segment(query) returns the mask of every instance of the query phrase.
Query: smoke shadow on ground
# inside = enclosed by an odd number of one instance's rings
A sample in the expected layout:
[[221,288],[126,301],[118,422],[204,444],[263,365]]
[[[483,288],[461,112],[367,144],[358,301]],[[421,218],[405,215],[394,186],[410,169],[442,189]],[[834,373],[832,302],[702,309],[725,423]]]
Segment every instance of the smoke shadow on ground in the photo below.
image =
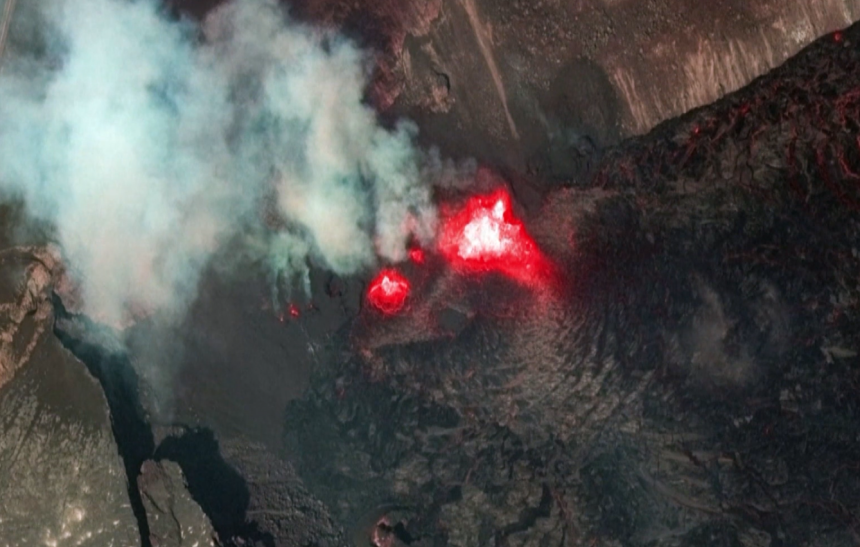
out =
[[126,474],[129,500],[138,525],[142,547],[152,547],[149,525],[141,494],[137,487],[137,478],[144,462],[150,459],[174,461],[179,464],[186,478],[188,491],[210,520],[219,537],[228,542],[238,537],[257,545],[275,546],[272,536],[260,531],[256,524],[245,521],[250,495],[244,478],[221,457],[219,445],[212,430],[199,428],[185,430],[181,435],[168,437],[157,447],[147,413],[141,399],[143,385],[126,351],[105,343],[100,327],[82,316],[73,315],[66,310],[59,298],[55,295],[53,301],[57,320],[54,326],[54,333],[66,349],[82,362],[99,383],[106,397],[111,418],[112,431]]
[[142,464],[155,451],[154,439],[140,400],[138,379],[126,355],[113,351],[89,339],[98,328],[83,317],[75,316],[67,311],[58,297],[54,294],[53,301],[56,319],[54,333],[65,348],[83,363],[99,383],[106,397],[110,414],[112,433],[126,472],[129,501],[140,532],[142,547],[152,547],[146,513],[136,479]]
[[[156,425],[210,426],[217,437],[221,439],[238,435],[271,444],[280,430],[281,411],[288,401],[299,395],[306,384],[313,355],[309,353],[305,318],[312,314],[301,304],[301,319],[289,316],[289,302],[281,303],[281,308],[273,309],[270,283],[249,268],[242,275],[222,275],[211,270],[204,273],[199,293],[181,324],[172,330],[160,328],[156,321],[136,326],[130,351],[141,374],[155,376],[154,395],[164,400],[161,410],[153,408],[153,420]],[[144,404],[152,406],[152,401],[145,400]]]
[[166,438],[155,452],[154,457],[157,461],[168,460],[178,463],[185,474],[189,492],[209,518],[219,537],[224,539],[240,537],[267,546],[275,547],[274,538],[269,534],[260,531],[256,522],[246,522],[245,516],[251,496],[245,481],[238,472],[223,459],[218,442],[211,430],[203,428],[188,429],[180,436]]

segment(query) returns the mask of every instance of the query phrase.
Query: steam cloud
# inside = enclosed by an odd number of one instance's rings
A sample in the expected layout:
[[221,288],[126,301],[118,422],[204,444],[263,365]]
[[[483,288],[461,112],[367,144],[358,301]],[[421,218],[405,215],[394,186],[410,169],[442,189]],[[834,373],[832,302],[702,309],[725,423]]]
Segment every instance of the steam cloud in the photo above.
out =
[[[214,252],[229,238],[244,233],[251,249],[288,276],[303,275],[309,256],[341,275],[370,267],[378,258],[401,260],[410,236],[425,242],[434,236],[435,213],[414,143],[415,127],[403,122],[391,131],[380,126],[373,110],[361,102],[370,66],[362,52],[339,35],[291,22],[273,0],[235,0],[214,11],[200,26],[168,18],[154,0],[43,0],[39,9],[17,13],[18,43],[12,43],[0,75],[0,189],[22,198],[33,216],[50,223],[83,294],[85,312],[109,324],[121,323],[130,307],[180,311],[194,294],[200,271]],[[276,205],[277,229],[262,227],[260,210],[267,203]],[[42,38],[22,44],[23,34]]]

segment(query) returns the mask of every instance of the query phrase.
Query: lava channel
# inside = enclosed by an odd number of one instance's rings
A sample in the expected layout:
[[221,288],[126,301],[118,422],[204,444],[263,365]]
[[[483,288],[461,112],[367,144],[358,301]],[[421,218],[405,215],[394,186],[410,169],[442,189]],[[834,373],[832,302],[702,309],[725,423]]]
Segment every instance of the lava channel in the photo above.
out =
[[529,236],[522,221],[514,215],[509,194],[504,190],[499,190],[489,195],[471,197],[461,210],[444,221],[439,235],[438,246],[440,252],[455,268],[476,272],[499,271],[521,282],[532,283],[545,273],[547,262],[534,240]]
[[371,282],[367,292],[367,296],[369,303],[385,314],[392,314],[396,313],[402,309],[409,294],[410,290],[410,285],[408,280],[395,269],[388,268],[382,270]]

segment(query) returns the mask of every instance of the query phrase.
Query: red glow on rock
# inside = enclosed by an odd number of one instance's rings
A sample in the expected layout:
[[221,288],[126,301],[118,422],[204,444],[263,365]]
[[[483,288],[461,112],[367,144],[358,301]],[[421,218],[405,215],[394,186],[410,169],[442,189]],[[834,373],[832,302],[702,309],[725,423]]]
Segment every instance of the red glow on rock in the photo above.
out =
[[463,209],[447,219],[442,227],[439,239],[439,250],[454,266],[474,271],[500,271],[522,281],[530,281],[540,274],[544,260],[536,244],[528,234],[522,221],[514,215],[509,195],[503,189],[490,195],[473,197],[466,204]]
[[368,301],[375,307],[384,313],[391,314],[398,312],[404,305],[410,290],[410,285],[407,279],[400,274],[397,270],[391,269],[383,269],[370,284],[367,294]]
[[840,43],[843,41],[844,37],[843,33],[841,31],[837,31],[833,33],[833,39],[836,43]]
[[425,261],[425,254],[423,250],[419,248],[414,248],[409,251],[409,256],[412,261],[417,264],[423,264]]
[[298,318],[300,315],[300,311],[299,307],[295,304],[290,304],[289,308],[289,312],[290,316],[294,318]]

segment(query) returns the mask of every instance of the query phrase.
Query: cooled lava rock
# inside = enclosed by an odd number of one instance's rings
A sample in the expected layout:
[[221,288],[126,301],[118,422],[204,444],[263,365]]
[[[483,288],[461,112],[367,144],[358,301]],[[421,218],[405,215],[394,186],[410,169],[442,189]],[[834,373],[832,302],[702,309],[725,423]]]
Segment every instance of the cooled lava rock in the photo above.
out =
[[[546,289],[523,287],[503,277],[474,277],[448,271],[412,294],[412,306],[388,321],[368,312],[358,318],[351,334],[352,357],[315,368],[307,396],[288,407],[285,438],[306,486],[330,506],[342,522],[360,522],[362,516],[390,505],[409,508],[411,516],[401,521],[412,545],[745,545],[853,545],[860,520],[860,478],[856,466],[860,435],[855,416],[859,401],[860,215],[860,25],[837,35],[823,37],[788,63],[740,91],[606,152],[592,179],[549,193],[541,212],[526,221],[528,230],[564,273],[561,284]],[[427,320],[456,302],[470,320],[454,338]]]
[[137,482],[145,509],[150,533],[150,541],[154,547],[211,547],[216,545],[216,535],[209,520],[198,505],[191,497],[187,489],[184,475],[178,463],[167,461],[156,462],[148,459],[142,466]]

